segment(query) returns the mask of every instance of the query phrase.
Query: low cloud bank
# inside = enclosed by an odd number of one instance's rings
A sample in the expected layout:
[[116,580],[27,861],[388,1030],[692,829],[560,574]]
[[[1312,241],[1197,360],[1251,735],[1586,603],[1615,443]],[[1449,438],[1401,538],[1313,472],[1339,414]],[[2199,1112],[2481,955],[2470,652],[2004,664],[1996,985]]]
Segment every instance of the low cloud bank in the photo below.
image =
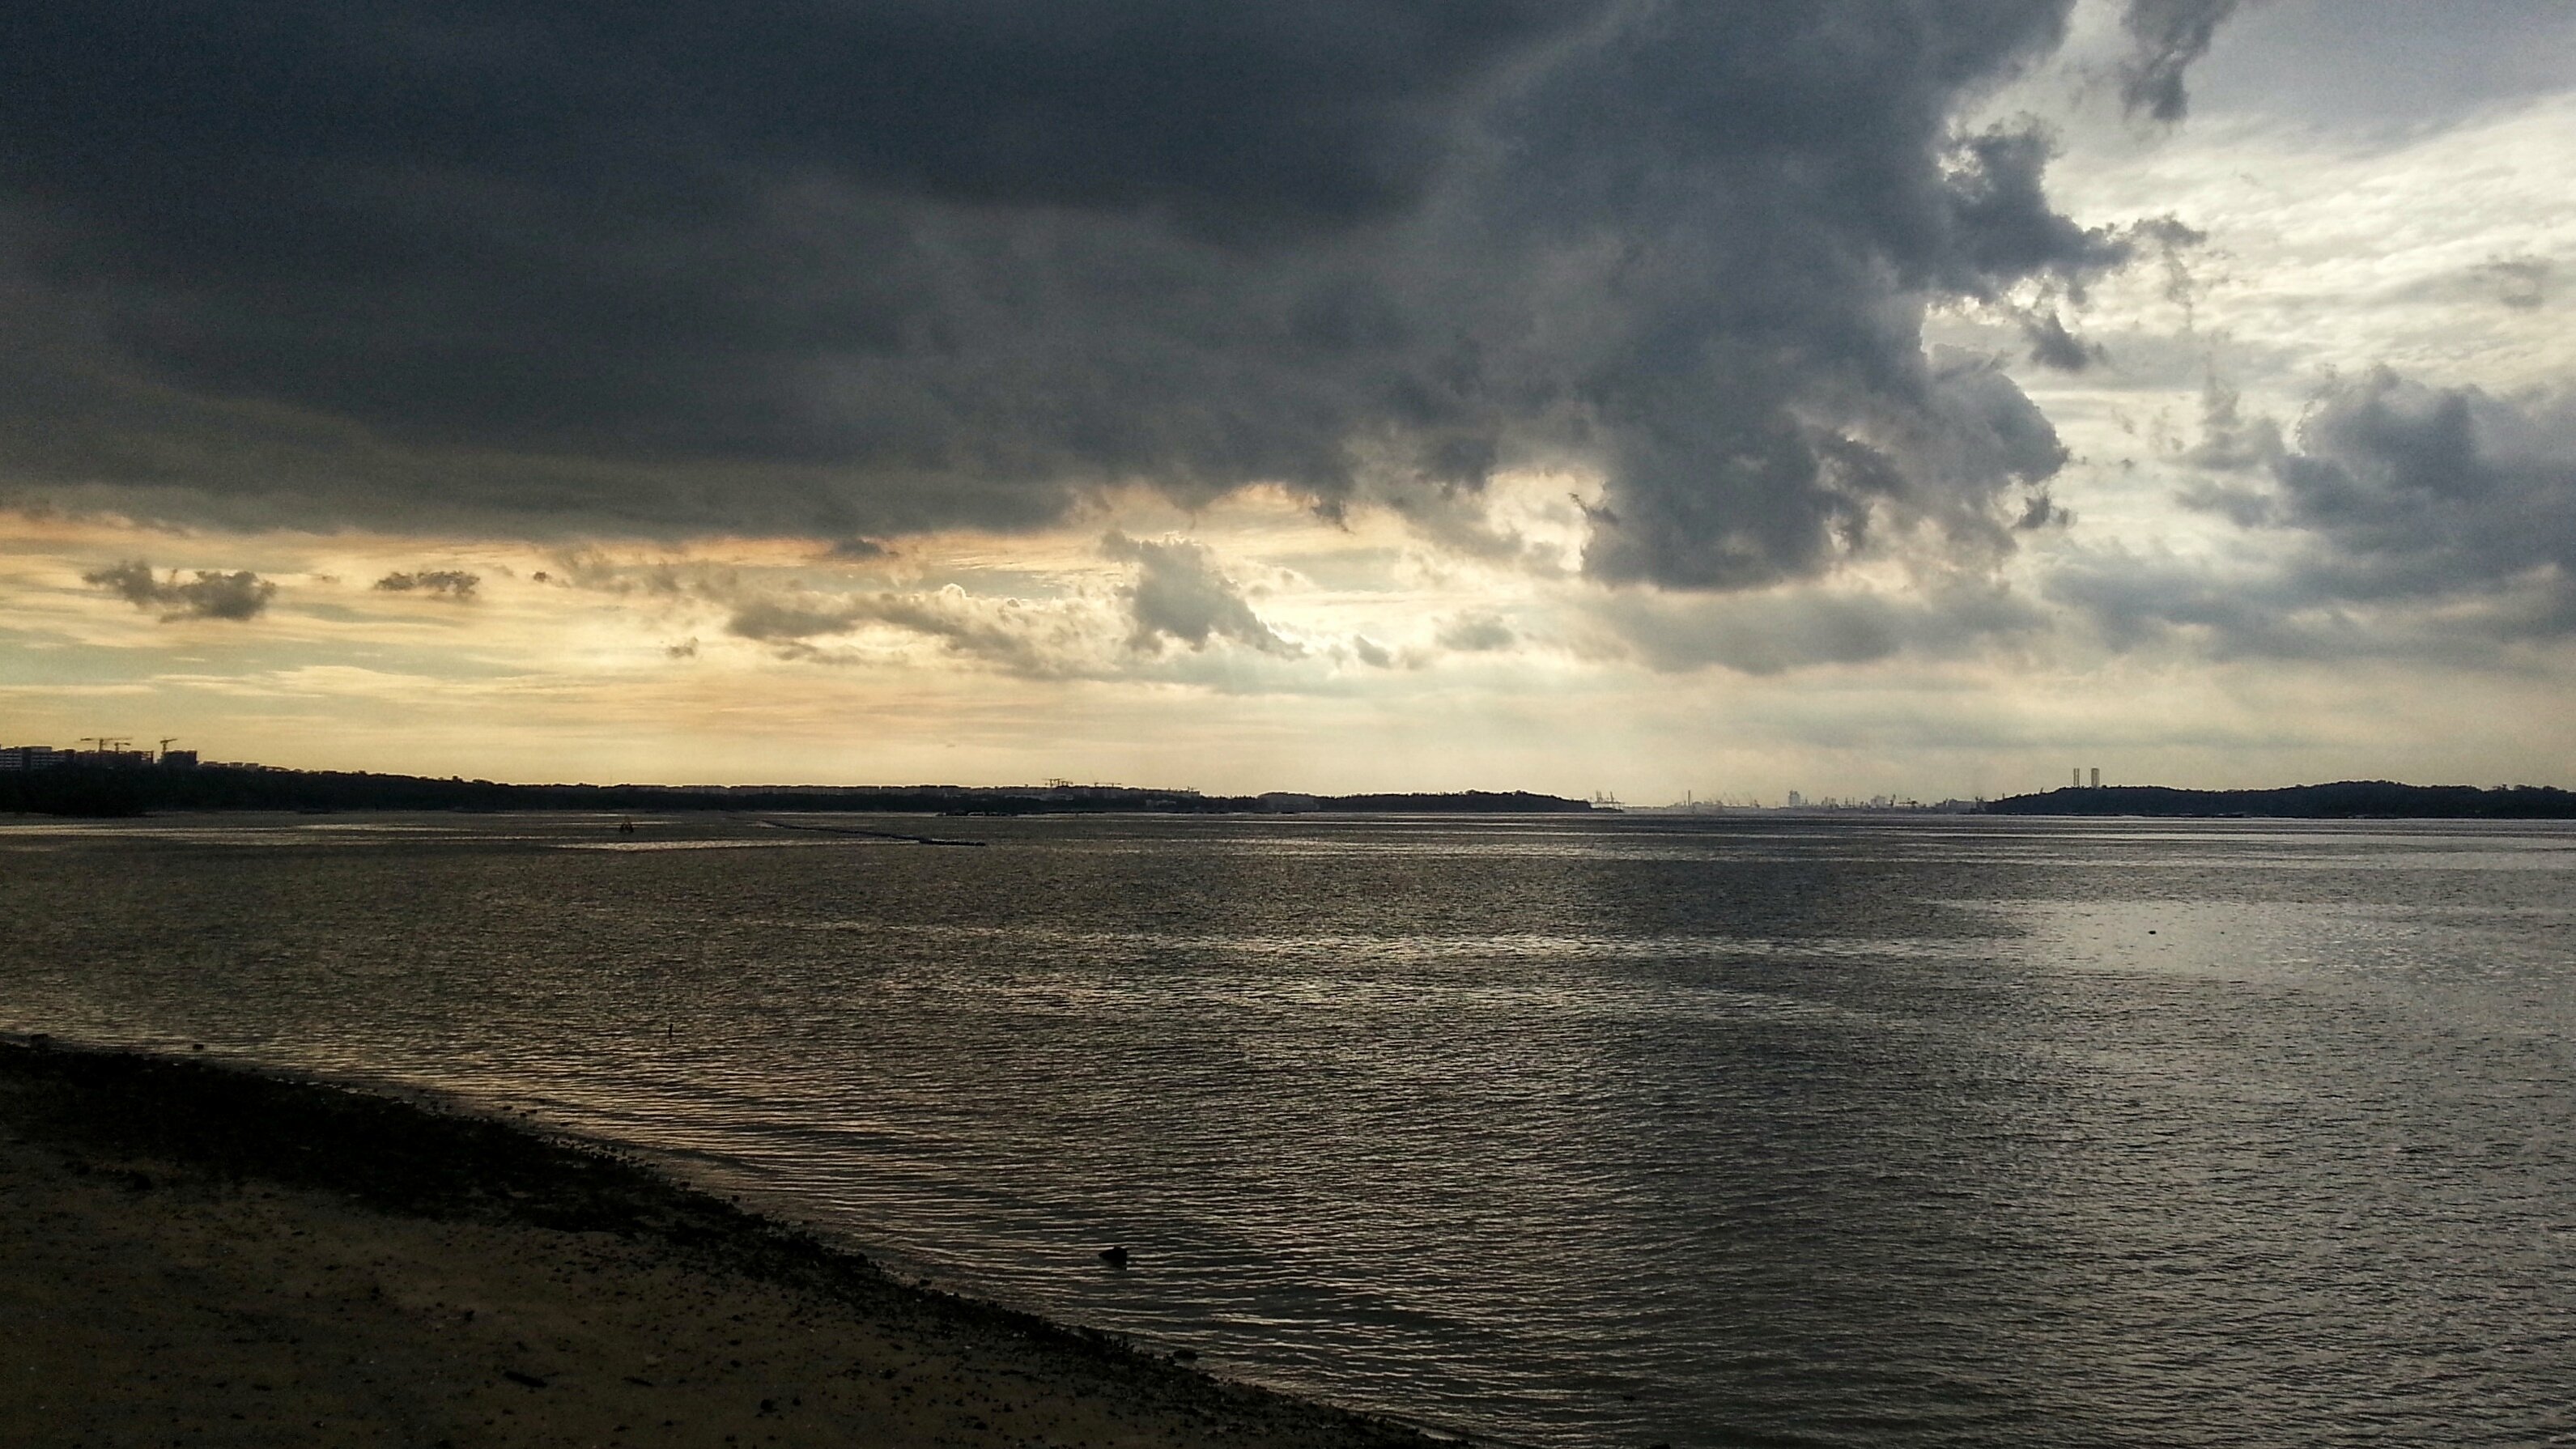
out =
[[415,572],[392,571],[376,581],[373,587],[376,591],[399,593],[416,593],[441,597],[461,602],[473,600],[480,583],[480,577],[473,573],[454,570],[426,570]]
[[181,582],[179,570],[172,570],[166,578],[157,576],[148,562],[137,558],[82,575],[85,583],[108,590],[143,610],[163,609],[162,622],[196,619],[245,621],[261,615],[278,589],[276,584],[251,572],[195,571],[191,580]]
[[2132,645],[2187,628],[2224,653],[2319,657],[2361,653],[2443,653],[2526,641],[2576,638],[2576,397],[2564,391],[2506,399],[2472,387],[2437,388],[2380,369],[2327,390],[2291,434],[2265,418],[2243,416],[2234,395],[2214,388],[2205,405],[2203,436],[2183,457],[2205,474],[2180,500],[2232,523],[2246,548],[2235,558],[2189,560],[2106,550],[2076,557],[2050,577],[2050,595],[2085,612],[2117,644]]
[[1207,546],[1180,538],[1145,542],[1114,533],[1104,538],[1103,549],[1110,557],[1134,562],[1138,568],[1134,583],[1124,591],[1134,625],[1129,644],[1140,652],[1159,652],[1165,639],[1202,651],[1212,639],[1225,638],[1263,653],[1295,658],[1303,650],[1280,636],[1257,616],[1239,587],[1218,568]]

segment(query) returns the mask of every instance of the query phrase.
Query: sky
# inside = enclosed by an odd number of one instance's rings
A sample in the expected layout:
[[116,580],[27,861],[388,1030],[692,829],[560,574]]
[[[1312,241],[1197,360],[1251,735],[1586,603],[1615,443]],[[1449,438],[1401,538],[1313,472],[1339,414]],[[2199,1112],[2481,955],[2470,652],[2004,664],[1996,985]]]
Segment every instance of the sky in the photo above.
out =
[[1008,784],[1055,778],[1222,791],[1516,788],[1629,800],[2017,794],[2099,767],[2106,782],[2237,788],[2348,778],[2576,785],[2576,205],[2576,5],[2557,0],[1287,0],[1250,8],[1144,0],[648,0],[644,4],[205,1],[12,8],[0,39],[0,744],[173,737],[209,759],[517,780]]

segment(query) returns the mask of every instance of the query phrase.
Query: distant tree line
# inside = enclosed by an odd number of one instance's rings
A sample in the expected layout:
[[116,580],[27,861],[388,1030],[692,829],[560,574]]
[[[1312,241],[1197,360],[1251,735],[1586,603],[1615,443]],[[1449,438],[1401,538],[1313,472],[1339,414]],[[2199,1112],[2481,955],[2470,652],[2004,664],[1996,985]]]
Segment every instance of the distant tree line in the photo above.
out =
[[1318,808],[1328,811],[1385,813],[1516,814],[1589,812],[1593,807],[1587,801],[1519,791],[1503,792],[1469,791],[1445,793],[1384,793],[1318,797]]
[[2576,792],[2549,787],[2417,786],[2385,781],[2348,781],[2264,790],[2188,790],[2157,786],[2071,787],[1988,802],[1985,813],[2030,816],[2235,817],[2313,819],[2576,819]]
[[[42,770],[0,771],[0,812],[93,817],[133,816],[153,811],[657,811],[864,812],[963,815],[1002,815],[1128,812],[1211,814],[1256,811],[1262,807],[1254,797],[1209,796],[1190,791],[1092,787],[976,787],[945,785],[877,787],[680,787],[645,785],[521,784],[366,773],[267,769],[61,766]],[[1467,792],[1440,794],[1381,794],[1316,798],[1316,808],[1339,811],[1441,813],[1547,813],[1589,810],[1587,802],[1524,792]]]

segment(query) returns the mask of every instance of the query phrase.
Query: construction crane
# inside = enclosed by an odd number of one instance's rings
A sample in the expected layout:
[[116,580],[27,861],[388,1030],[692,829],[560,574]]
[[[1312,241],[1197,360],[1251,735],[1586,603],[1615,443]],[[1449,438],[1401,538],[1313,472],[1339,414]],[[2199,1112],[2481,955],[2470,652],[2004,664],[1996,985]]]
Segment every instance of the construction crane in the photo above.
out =
[[159,748],[158,753],[162,756],[166,757],[172,744],[176,743],[180,737],[164,737],[158,741]]

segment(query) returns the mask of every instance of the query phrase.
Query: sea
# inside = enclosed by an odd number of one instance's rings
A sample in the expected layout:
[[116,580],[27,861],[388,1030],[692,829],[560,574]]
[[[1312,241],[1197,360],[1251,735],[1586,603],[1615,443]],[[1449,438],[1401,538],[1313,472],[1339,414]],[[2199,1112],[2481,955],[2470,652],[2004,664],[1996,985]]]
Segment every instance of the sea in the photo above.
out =
[[558,815],[219,816],[0,824],[0,1025],[416,1090],[642,1152],[685,1177],[808,1224],[912,1278],[1196,1355],[1199,1366],[1478,1440],[1548,1449],[1876,1446],[2525,1445],[2576,1442],[2576,830],[2563,825],[2003,819],[1870,812],[1819,816],[890,818]]

